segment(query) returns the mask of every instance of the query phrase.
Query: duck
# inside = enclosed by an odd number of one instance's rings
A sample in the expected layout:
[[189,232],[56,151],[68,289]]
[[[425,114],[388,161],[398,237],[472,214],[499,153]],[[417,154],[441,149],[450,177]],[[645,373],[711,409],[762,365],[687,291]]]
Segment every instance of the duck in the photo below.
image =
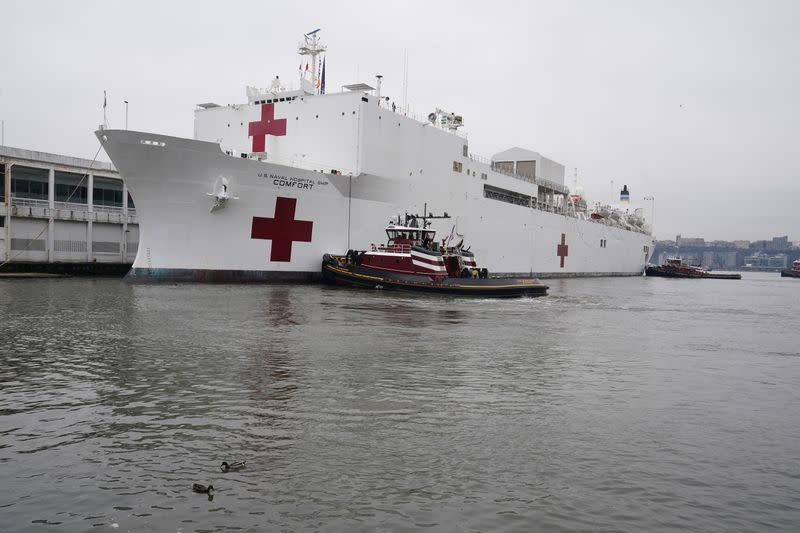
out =
[[230,463],[223,461],[220,466],[221,472],[227,472],[231,470],[238,470],[246,466],[246,460],[242,460],[240,461],[234,461]]
[[208,485],[208,486],[197,483],[194,483],[192,488],[194,492],[201,493],[210,494],[215,491],[213,485]]

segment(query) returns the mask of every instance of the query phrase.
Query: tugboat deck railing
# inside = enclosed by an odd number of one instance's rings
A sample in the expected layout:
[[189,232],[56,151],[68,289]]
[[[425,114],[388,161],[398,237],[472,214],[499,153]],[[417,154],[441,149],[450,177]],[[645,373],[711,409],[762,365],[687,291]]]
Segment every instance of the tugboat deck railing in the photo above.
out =
[[376,251],[378,252],[401,253],[410,253],[411,249],[411,246],[406,244],[398,245],[377,245],[373,244],[370,249],[374,252]]

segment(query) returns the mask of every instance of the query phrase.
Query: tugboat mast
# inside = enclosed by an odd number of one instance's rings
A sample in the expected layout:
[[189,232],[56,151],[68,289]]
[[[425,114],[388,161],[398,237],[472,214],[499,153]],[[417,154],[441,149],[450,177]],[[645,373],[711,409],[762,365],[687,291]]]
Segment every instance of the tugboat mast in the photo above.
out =
[[451,218],[447,212],[444,212],[443,215],[434,215],[432,212],[428,214],[427,207],[427,203],[425,203],[423,210],[423,215],[405,213],[404,225],[408,227],[411,220],[416,219],[421,219],[423,223],[422,229],[428,227],[427,219],[447,219]]

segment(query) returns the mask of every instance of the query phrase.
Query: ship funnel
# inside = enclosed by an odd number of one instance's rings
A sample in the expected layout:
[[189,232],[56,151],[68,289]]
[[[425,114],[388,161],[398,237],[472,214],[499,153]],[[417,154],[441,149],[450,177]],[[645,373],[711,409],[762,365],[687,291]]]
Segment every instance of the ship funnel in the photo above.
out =
[[376,75],[377,82],[376,83],[376,97],[380,103],[381,93],[382,75],[378,74],[379,75]]
[[627,204],[630,202],[630,194],[627,185],[624,185],[622,190],[620,192],[620,203]]

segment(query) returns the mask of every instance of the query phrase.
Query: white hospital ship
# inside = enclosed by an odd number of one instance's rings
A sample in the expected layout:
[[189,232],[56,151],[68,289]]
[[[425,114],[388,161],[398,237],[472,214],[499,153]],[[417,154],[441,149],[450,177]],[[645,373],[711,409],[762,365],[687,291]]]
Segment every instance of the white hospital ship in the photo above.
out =
[[406,213],[447,212],[451,218],[438,220],[438,235],[465,235],[475,254],[492,274],[548,276],[641,275],[653,248],[651,233],[638,209],[630,212],[605,206],[588,206],[580,194],[572,194],[564,184],[564,167],[532,151],[513,148],[488,159],[474,155],[461,131],[462,117],[437,109],[421,121],[381,94],[380,76],[374,88],[363,83],[345,86],[339,93],[325,92],[325,49],[317,31],[305,35],[298,48],[301,57],[299,89],[285,88],[277,76],[269,89],[247,88],[247,103],[230,105],[202,104],[195,111],[195,139],[101,128],[97,136],[136,200],[140,226],[140,244],[130,276],[149,279],[226,281],[307,280],[318,278],[323,254],[365,248],[384,240],[383,229],[391,218]]

